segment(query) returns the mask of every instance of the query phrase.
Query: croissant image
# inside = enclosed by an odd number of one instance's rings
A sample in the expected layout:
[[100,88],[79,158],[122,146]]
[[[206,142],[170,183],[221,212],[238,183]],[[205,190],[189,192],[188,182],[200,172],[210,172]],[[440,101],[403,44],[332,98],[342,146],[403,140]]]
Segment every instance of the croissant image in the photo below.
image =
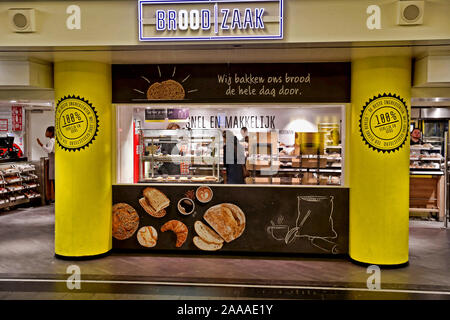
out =
[[177,236],[176,247],[180,247],[183,245],[187,238],[188,234],[188,229],[186,225],[180,221],[176,220],[171,220],[167,222],[161,227],[161,232],[169,231],[173,231],[176,235]]

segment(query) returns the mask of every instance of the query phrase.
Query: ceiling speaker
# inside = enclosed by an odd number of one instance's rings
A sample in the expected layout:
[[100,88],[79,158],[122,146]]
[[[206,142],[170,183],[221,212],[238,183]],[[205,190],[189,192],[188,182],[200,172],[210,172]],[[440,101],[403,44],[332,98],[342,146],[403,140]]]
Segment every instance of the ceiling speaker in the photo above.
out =
[[424,8],[424,1],[420,1],[416,0],[416,1],[398,1],[398,6],[397,25],[418,25],[423,24]]
[[15,8],[8,10],[9,20],[12,31],[21,33],[22,32],[36,32],[35,21],[35,9],[29,8]]

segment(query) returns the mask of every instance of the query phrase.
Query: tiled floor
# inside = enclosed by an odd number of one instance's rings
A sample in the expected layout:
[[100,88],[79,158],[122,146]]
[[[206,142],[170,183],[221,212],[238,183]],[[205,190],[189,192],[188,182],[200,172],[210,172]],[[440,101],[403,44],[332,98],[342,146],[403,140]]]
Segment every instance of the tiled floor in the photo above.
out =
[[[272,288],[261,289],[262,286],[279,286],[290,287],[316,286],[333,288],[366,288],[367,277],[366,268],[352,263],[344,258],[280,257],[244,257],[204,256],[161,254],[131,254],[115,253],[103,258],[89,261],[65,261],[54,258],[54,206],[47,206],[0,213],[0,279],[28,279],[67,280],[66,270],[69,265],[76,264],[81,268],[82,280],[94,280],[111,281],[107,283],[83,283],[84,289],[81,293],[68,292],[65,286],[65,282],[41,284],[26,282],[20,283],[0,282],[0,299],[22,298],[31,299],[48,297],[58,299],[94,299],[106,296],[115,299],[129,298],[136,299],[166,298],[173,299],[183,299],[193,296],[199,299],[225,296],[232,298],[245,294],[247,298],[269,296],[273,298],[290,296],[286,291],[281,296]],[[441,223],[412,221],[410,227],[410,262],[408,266],[400,269],[382,269],[381,284],[382,289],[443,291],[450,292],[450,230],[443,229]],[[211,284],[199,288],[194,293],[191,285],[187,285],[167,288],[166,282]],[[298,289],[290,293],[294,298],[296,294],[310,297],[313,293]],[[336,293],[328,291],[321,296],[332,296]],[[220,284],[236,284],[228,289]],[[250,285],[260,286],[258,288],[248,287]],[[143,282],[136,286],[135,281]],[[127,284],[122,281],[133,282]]]

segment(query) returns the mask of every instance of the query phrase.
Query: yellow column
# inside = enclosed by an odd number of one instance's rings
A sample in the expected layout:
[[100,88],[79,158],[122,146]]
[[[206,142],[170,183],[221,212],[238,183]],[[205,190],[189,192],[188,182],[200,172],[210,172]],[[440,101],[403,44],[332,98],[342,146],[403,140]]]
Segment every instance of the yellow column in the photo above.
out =
[[411,76],[411,61],[409,57],[372,57],[352,60],[351,117],[350,150],[350,218],[349,251],[351,259],[363,263],[385,265],[400,265],[408,262],[408,244],[409,194],[409,132]]
[[111,70],[110,65],[96,62],[68,62],[56,62],[54,68],[55,98],[56,103],[55,120],[56,145],[55,158],[55,184],[56,188],[55,211],[55,252],[57,256],[68,257],[83,257],[94,256],[106,253],[111,249],[111,207],[112,203],[111,152]]

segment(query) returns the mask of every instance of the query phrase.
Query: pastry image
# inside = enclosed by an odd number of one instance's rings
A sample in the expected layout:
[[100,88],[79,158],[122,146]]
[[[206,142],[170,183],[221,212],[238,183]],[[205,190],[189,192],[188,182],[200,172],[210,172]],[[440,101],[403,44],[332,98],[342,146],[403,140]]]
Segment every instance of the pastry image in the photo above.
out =
[[194,212],[195,206],[194,202],[189,198],[186,197],[179,200],[178,205],[178,209],[181,214],[186,215],[192,214]]
[[130,238],[136,231],[139,225],[139,217],[135,209],[129,205],[125,203],[119,203],[112,206],[112,234],[115,239],[120,240],[124,240]]
[[154,217],[159,218],[166,216],[166,210],[163,210],[170,205],[170,201],[165,194],[158,190],[154,188],[148,187],[143,190],[143,198],[139,199],[139,202],[143,209],[150,215]]
[[161,227],[161,232],[169,231],[173,231],[177,237],[176,246],[176,247],[180,247],[183,245],[187,238],[188,234],[188,229],[186,225],[180,221],[176,220],[171,220],[167,222]]
[[203,217],[208,223],[227,243],[232,241],[236,239],[241,236],[245,228],[246,222],[245,215],[241,209],[237,206],[233,204],[229,203],[221,203],[223,204],[216,205],[212,207],[207,210]]
[[197,236],[196,235],[193,239],[193,242],[195,246],[201,250],[208,251],[216,251],[222,248],[223,244],[210,243],[205,241],[201,238]]
[[137,234],[137,239],[140,244],[145,247],[153,247],[155,246],[157,242],[158,236],[157,232],[155,228],[151,226],[145,226],[141,228],[140,228]]
[[194,224],[194,228],[199,237],[203,240],[208,243],[220,245],[223,244],[224,240],[213,230],[202,222],[197,220]]
[[197,188],[196,193],[197,200],[201,202],[202,203],[206,203],[210,201],[212,198],[213,194],[212,189],[206,186],[202,186]]
[[147,98],[150,100],[183,100],[185,97],[185,91],[182,85],[178,82],[174,80],[166,80],[161,83],[157,82],[153,83],[147,90]]

